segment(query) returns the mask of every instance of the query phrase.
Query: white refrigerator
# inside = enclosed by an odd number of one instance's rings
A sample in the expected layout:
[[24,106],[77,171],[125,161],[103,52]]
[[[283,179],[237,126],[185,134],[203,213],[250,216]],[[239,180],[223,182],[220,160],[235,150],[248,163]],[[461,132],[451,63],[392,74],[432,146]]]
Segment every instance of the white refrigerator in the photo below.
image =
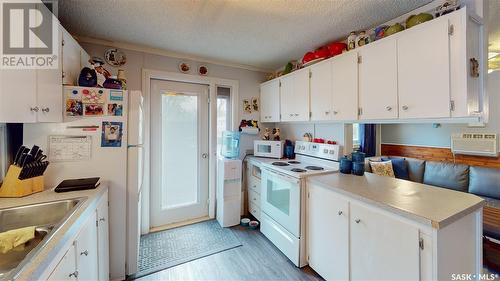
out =
[[[23,139],[25,145],[38,145],[49,157],[50,164],[45,174],[45,183],[46,189],[52,188],[65,179],[91,177],[97,176],[101,178],[101,184],[107,184],[109,188],[109,220],[110,276],[111,280],[124,280],[127,273],[126,264],[137,264],[137,250],[130,249],[129,245],[133,244],[138,245],[139,241],[138,233],[140,222],[138,214],[140,210],[140,193],[142,185],[142,119],[142,94],[138,91],[122,91],[103,89],[101,95],[105,96],[102,109],[88,108],[91,115],[87,115],[86,103],[75,106],[75,100],[82,99],[81,94],[84,90],[93,91],[97,89],[72,86],[64,86],[65,102],[65,114],[74,116],[65,116],[63,123],[47,123],[25,124]],[[117,137],[117,132],[109,133],[110,126],[121,125],[121,143]],[[115,110],[111,115],[112,106],[108,108],[109,104],[121,105],[121,112]],[[71,143],[72,138],[83,142],[77,145]],[[78,108],[83,106],[83,116]],[[107,128],[109,134],[103,131],[103,127]],[[91,102],[103,102],[96,99]]]

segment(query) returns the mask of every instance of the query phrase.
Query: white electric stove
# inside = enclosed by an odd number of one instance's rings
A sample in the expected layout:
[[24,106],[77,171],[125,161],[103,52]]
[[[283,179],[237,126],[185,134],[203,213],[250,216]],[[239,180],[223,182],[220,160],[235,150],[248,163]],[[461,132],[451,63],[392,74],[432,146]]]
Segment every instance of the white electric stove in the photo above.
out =
[[305,226],[304,222],[305,210],[306,178],[312,176],[339,171],[337,161],[342,153],[341,146],[337,145],[325,144],[297,141],[295,145],[296,160],[280,160],[267,162],[262,164],[262,171],[261,184],[262,188],[261,197],[262,212],[261,225],[261,232],[291,260],[296,266],[301,267],[307,265],[305,247]]

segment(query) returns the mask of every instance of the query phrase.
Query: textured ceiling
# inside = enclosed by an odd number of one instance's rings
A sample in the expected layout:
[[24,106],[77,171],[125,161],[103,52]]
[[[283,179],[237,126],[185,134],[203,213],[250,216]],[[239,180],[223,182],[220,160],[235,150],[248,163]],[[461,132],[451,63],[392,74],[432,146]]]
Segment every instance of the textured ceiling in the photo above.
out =
[[299,58],[307,51],[320,46],[330,41],[346,37],[351,30],[362,30],[390,20],[425,4],[431,0],[333,0],[329,1],[287,0],[244,0],[236,1],[222,0],[206,1],[172,0],[59,0],[59,17],[64,26],[73,34],[107,40],[141,45],[214,60],[252,66],[262,69],[277,69],[293,58]]

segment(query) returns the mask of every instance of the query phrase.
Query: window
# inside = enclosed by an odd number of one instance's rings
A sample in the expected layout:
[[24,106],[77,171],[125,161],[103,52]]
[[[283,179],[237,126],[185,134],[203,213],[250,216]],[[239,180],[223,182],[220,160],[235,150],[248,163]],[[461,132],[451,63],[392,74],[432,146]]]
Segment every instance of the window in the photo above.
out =
[[217,153],[220,153],[220,149],[222,144],[222,132],[227,130],[231,130],[231,103],[230,92],[231,92],[230,88],[222,87],[217,87]]
[[360,146],[360,140],[359,127],[359,123],[354,123],[353,126],[353,147],[354,149],[358,149]]

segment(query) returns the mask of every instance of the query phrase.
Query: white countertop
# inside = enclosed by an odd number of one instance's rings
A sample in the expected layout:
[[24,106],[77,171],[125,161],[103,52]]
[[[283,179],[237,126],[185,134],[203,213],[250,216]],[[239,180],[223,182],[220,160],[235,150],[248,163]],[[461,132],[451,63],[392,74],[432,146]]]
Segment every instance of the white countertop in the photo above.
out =
[[104,193],[109,188],[101,183],[99,187],[95,189],[69,192],[59,193],[54,192],[53,189],[45,191],[21,198],[0,198],[0,209],[34,204],[68,199],[85,198],[85,200],[63,225],[59,228],[46,245],[33,257],[16,278],[16,280],[38,280],[38,276],[44,272],[55,257],[72,238],[77,235],[77,232],[85,221],[89,215],[93,213],[97,206],[99,200]]
[[483,199],[475,195],[443,188],[388,177],[380,176],[371,173],[367,173],[363,176],[348,175],[337,172],[332,174],[314,176],[307,179],[309,183],[317,184],[344,195],[389,211],[420,223],[431,226],[436,229],[441,228],[483,207],[487,203]]

